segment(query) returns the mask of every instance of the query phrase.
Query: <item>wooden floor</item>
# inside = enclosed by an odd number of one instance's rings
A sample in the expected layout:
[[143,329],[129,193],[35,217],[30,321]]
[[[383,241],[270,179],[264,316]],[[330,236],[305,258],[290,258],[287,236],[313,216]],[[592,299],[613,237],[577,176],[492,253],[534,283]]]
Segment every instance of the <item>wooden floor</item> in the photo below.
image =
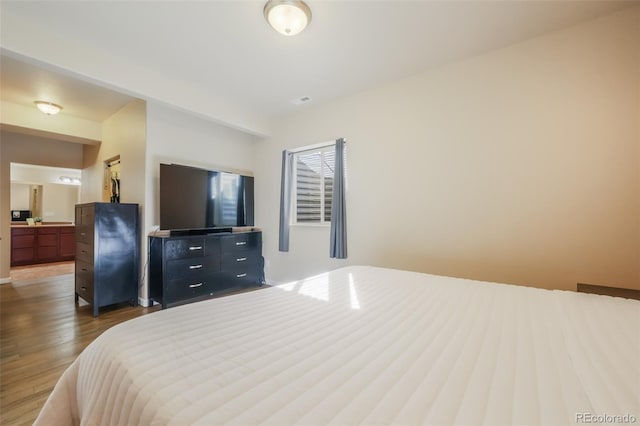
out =
[[12,281],[20,281],[29,279],[44,278],[74,273],[75,263],[74,261],[66,261],[62,262],[46,263],[41,264],[24,266],[16,266],[11,268],[10,275]]
[[51,277],[28,279],[0,285],[0,425],[31,425],[61,374],[87,345],[105,330],[123,321],[157,310],[158,306],[152,308],[132,307],[128,305],[119,306],[113,309],[104,309],[97,318],[92,317],[89,305],[74,303],[74,279],[72,274]]

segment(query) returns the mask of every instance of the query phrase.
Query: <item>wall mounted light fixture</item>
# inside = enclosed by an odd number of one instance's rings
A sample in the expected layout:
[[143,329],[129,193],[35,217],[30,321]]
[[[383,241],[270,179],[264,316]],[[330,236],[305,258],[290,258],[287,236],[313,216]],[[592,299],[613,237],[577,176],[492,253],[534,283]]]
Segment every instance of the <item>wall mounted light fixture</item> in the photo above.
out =
[[60,176],[60,181],[64,184],[76,185],[80,185],[81,184],[81,180],[80,179],[76,177]]

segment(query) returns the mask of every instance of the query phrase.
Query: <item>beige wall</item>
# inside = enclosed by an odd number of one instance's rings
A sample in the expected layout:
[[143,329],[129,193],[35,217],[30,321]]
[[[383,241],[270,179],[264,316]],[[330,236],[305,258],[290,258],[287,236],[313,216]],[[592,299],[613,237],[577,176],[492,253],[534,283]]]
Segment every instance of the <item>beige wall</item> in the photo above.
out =
[[82,184],[81,198],[83,203],[103,201],[103,192],[105,161],[120,155],[121,185],[121,203],[138,203],[143,205],[145,189],[144,185],[146,138],[146,102],[139,100],[134,100],[121,109],[102,123],[102,142],[99,146],[84,145],[84,167],[82,173]]
[[[139,100],[134,100],[125,106],[102,123],[102,143],[98,146],[84,145],[84,162],[82,176],[81,203],[110,201],[103,199],[103,193],[105,166],[105,161],[119,156],[121,180],[120,193],[120,203],[137,203],[139,207],[139,221],[144,217],[146,187],[145,183],[146,127],[146,102]],[[140,254],[140,276],[143,276],[144,255],[146,251],[146,234],[141,231],[140,240],[141,247]]]
[[[252,154],[256,138],[246,133],[198,118],[175,109],[149,101],[147,108],[147,134],[146,207],[143,229],[144,236],[159,228],[159,163],[173,163],[218,170],[242,172],[252,174]],[[141,294],[146,299],[146,281]]]
[[[638,7],[556,32],[315,108],[310,106],[273,124],[274,135],[254,149],[258,222],[266,231],[264,245],[268,278],[279,282],[347,264],[366,264],[547,288],[574,289],[577,282],[640,288],[640,218],[638,60]],[[348,199],[349,260],[329,261],[328,228],[295,227],[291,231],[290,253],[277,252],[278,209],[281,150],[338,138],[348,139]]]
[[10,274],[10,162],[80,169],[82,166],[83,150],[80,144],[68,142],[64,142],[2,131],[0,135],[0,238],[0,281],[8,281]]

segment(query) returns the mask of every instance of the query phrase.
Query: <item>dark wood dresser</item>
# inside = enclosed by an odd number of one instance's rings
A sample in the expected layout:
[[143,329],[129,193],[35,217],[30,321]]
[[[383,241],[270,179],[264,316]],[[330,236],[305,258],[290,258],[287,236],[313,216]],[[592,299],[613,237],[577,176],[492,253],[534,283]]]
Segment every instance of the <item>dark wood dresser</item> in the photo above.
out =
[[77,204],[75,208],[76,236],[75,298],[80,297],[92,305],[93,316],[97,316],[101,307],[118,303],[128,302],[135,306],[138,300],[139,246],[138,204],[104,203]]
[[263,285],[264,273],[262,258],[262,235],[260,231],[230,232],[188,236],[149,236],[149,296],[151,300],[161,304],[163,308],[205,299],[252,286]]

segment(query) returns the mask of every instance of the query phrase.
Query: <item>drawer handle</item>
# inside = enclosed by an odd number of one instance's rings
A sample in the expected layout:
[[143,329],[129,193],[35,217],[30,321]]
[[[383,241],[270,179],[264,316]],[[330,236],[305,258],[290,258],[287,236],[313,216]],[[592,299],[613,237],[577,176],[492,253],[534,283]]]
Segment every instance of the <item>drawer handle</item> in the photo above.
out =
[[204,266],[201,264],[197,264],[199,265],[190,265],[189,268],[191,270],[200,269]]
[[248,243],[245,241],[241,241],[243,242],[236,242],[235,244],[238,246],[242,245],[246,245]]
[[81,235],[84,236],[86,235],[86,232],[81,232]]
[[242,262],[247,260],[247,258],[245,257],[241,257],[243,258],[237,258],[236,261],[238,262]]
[[237,274],[236,277],[239,278],[246,277],[247,275],[247,273],[243,273],[241,274]]
[[190,246],[189,249],[190,251],[201,250],[202,250],[202,246]]
[[87,270],[87,268],[81,268],[81,271],[86,272]]
[[194,288],[201,287],[203,284],[203,282],[199,282],[201,283],[193,284],[189,285],[190,288]]
[[81,289],[82,291],[86,291],[86,287],[84,286],[82,286]]

